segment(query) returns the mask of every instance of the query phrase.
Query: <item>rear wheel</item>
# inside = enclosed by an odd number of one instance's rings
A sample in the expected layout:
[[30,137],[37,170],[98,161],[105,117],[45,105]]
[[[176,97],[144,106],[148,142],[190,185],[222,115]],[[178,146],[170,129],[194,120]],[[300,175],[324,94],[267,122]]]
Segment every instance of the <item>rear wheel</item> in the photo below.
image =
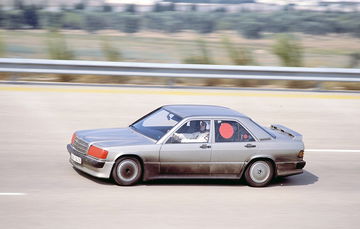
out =
[[118,160],[117,160],[114,166],[114,168],[112,172],[112,176],[114,180],[118,185],[127,186],[136,184],[140,179],[141,178],[142,170],[141,164],[138,159],[137,159],[133,157],[125,157]]
[[247,182],[250,186],[257,187],[263,187],[267,185],[271,182],[272,179],[274,174],[274,170],[273,166],[271,162],[266,160],[258,160],[253,162],[247,167],[247,168],[245,172],[245,178]]

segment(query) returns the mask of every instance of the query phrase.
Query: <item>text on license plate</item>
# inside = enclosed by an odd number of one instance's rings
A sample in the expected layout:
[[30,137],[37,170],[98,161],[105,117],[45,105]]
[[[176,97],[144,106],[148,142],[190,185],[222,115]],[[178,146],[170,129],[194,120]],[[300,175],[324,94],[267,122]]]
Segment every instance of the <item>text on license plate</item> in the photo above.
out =
[[81,164],[82,162],[81,158],[71,153],[70,155],[72,160],[77,163]]

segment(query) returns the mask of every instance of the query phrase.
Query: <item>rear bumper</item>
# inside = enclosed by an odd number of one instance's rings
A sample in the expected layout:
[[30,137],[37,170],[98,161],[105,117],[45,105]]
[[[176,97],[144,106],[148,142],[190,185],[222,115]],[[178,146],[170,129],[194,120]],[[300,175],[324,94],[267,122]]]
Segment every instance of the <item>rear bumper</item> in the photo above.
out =
[[276,163],[277,171],[277,176],[287,176],[299,174],[303,173],[303,169],[306,164],[306,162],[304,161],[299,161],[295,162],[278,162]]
[[76,150],[69,144],[68,143],[67,148],[69,154],[73,154],[81,158],[81,164],[78,163],[74,161],[73,161],[70,156],[69,162],[76,168],[86,173],[96,177],[103,178],[109,178],[111,173],[112,168],[114,163],[112,162],[108,162],[104,160],[97,159],[87,155],[81,153]]

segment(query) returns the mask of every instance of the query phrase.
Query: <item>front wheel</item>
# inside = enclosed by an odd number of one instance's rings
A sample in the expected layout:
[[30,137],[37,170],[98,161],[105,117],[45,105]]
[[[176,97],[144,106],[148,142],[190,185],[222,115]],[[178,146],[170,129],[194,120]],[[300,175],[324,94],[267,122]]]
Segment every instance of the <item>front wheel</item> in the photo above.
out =
[[272,179],[274,174],[274,170],[273,166],[271,162],[266,160],[259,160],[252,162],[247,168],[245,172],[245,178],[247,182],[250,186],[257,187],[263,187],[269,184]]
[[125,157],[116,161],[114,168],[112,172],[112,176],[114,180],[118,185],[127,186],[133,185],[137,183],[140,180],[142,172],[142,168],[140,163],[138,159],[131,157]]

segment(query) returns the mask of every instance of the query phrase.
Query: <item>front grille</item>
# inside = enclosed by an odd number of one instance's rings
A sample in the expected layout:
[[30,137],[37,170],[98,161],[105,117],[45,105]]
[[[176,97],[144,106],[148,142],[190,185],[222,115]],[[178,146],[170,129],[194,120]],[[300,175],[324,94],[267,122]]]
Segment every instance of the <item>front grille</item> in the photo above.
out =
[[82,140],[77,137],[76,136],[73,144],[72,144],[74,148],[74,149],[83,154],[86,154],[87,152],[88,147],[88,143],[86,143],[86,142]]

